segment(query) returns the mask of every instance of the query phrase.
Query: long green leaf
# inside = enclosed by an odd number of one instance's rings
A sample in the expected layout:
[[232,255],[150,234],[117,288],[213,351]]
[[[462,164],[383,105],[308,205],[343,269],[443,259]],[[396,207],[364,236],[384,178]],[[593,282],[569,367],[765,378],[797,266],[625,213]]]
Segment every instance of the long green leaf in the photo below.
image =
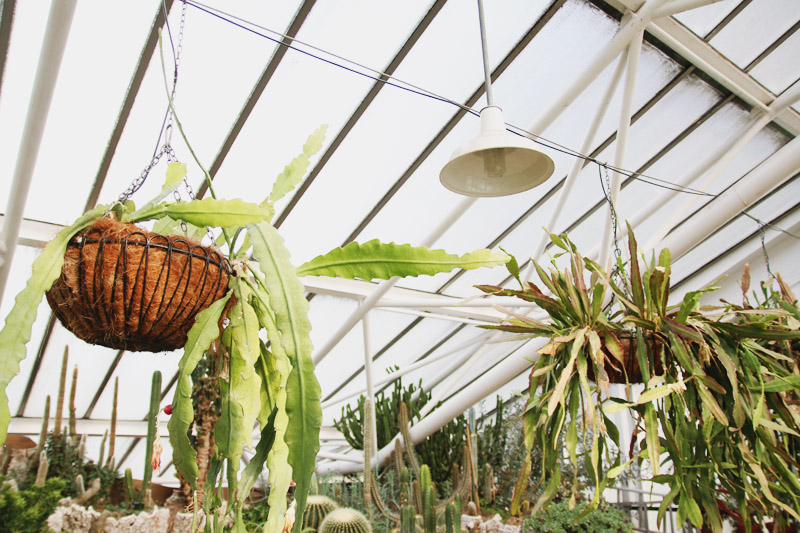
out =
[[239,485],[240,493],[244,499],[250,491],[261,474],[269,453],[275,441],[275,418],[278,411],[274,409],[263,426],[259,442],[256,446],[254,455],[250,460],[243,472]]
[[230,335],[223,336],[223,340],[229,338],[228,350],[230,355],[230,381],[221,385],[223,392],[221,413],[215,429],[215,444],[219,453],[226,458],[236,460],[240,457],[245,443],[252,445],[252,428],[259,410],[261,378],[255,371],[255,364],[260,356],[260,343],[258,335],[258,319],[254,310],[250,303],[250,290],[242,275],[232,278],[232,287],[237,300],[229,314],[229,325]]
[[90,225],[107,210],[107,206],[101,205],[78,218],[74,224],[62,230],[51,242],[47,244],[39,257],[34,260],[32,267],[32,273],[25,287],[16,297],[14,305],[8,314],[3,328],[0,332],[0,401],[0,444],[5,442],[10,416],[6,388],[11,379],[18,374],[20,362],[24,359],[27,353],[26,346],[31,336],[31,331],[40,304],[45,293],[60,275],[68,242],[77,233]]
[[[316,455],[319,448],[319,431],[322,419],[320,403],[320,388],[314,373],[314,366],[311,356],[312,347],[309,335],[311,326],[307,316],[308,304],[304,294],[304,287],[298,278],[282,239],[273,227],[265,223],[248,225],[248,234],[254,247],[253,252],[265,277],[266,289],[270,299],[269,304],[275,315],[277,328],[280,332],[280,339],[270,339],[272,343],[280,342],[289,357],[292,367],[286,389],[286,411],[289,419],[285,439],[289,449],[288,460],[291,465],[296,486],[297,515],[302,516],[306,497],[315,468]],[[300,532],[302,520],[298,520],[294,530]]]
[[310,162],[310,157],[317,153],[322,146],[327,128],[327,125],[322,125],[309,136],[303,147],[302,153],[293,159],[276,179],[268,199],[271,202],[276,202],[290,192],[302,181]]
[[441,250],[431,250],[425,247],[413,247],[407,244],[383,243],[373,240],[363,244],[353,242],[342,248],[337,248],[326,254],[317,257],[299,267],[297,273],[300,276],[310,275],[340,277],[348,279],[387,279],[396,276],[432,275],[443,272],[448,272],[456,268],[468,269],[505,264],[509,260],[509,256],[502,252],[494,252],[487,249],[483,249],[468,253],[460,257]]
[[268,212],[259,206],[239,199],[225,200],[219,200],[212,198],[203,198],[205,199],[169,204],[166,208],[166,214],[172,218],[180,220],[199,226],[214,226],[218,227],[245,226],[251,223],[261,222],[268,217]]
[[168,425],[171,445],[173,449],[173,463],[185,480],[194,488],[198,474],[198,467],[195,460],[196,452],[188,437],[187,433],[194,418],[191,400],[192,387],[191,376],[200,359],[211,344],[219,335],[219,319],[231,294],[230,290],[227,295],[209,306],[198,314],[192,327],[189,331],[183,355],[179,364],[177,381],[172,403],[172,413]]

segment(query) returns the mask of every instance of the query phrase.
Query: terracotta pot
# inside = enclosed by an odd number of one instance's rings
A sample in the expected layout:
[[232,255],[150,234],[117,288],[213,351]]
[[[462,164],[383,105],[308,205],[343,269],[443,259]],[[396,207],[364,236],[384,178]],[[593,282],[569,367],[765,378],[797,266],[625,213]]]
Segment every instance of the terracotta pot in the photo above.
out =
[[129,351],[167,351],[182,347],[197,314],[226,293],[231,266],[220,252],[184,237],[172,235],[166,236],[142,230],[134,225],[106,217],[99,219],[90,227],[74,236],[69,242],[61,275],[47,293],[47,299],[54,312],[64,326],[86,342]]

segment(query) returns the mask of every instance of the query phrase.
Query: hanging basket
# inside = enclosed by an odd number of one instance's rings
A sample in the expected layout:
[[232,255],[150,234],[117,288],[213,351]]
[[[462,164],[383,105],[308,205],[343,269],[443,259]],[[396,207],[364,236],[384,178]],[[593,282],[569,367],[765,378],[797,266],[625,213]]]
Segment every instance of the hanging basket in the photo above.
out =
[[196,315],[227,292],[231,266],[227,259],[218,251],[186,238],[174,235],[167,236],[145,231],[131,224],[104,217],[73,237],[68,244],[61,275],[46,294],[48,302],[61,323],[78,337],[89,343],[131,351],[169,351],[183,346]]
[[[602,349],[605,357],[605,370],[611,384],[644,383],[643,378],[636,355],[637,345],[637,335],[632,332],[617,335],[623,354],[623,365],[613,356],[603,343]],[[660,343],[657,337],[648,332],[644,334],[644,339],[649,345],[650,353],[654,353],[655,368],[650,371],[656,374],[663,374],[663,365],[658,354]],[[591,381],[596,381],[593,364],[587,364],[587,378]]]

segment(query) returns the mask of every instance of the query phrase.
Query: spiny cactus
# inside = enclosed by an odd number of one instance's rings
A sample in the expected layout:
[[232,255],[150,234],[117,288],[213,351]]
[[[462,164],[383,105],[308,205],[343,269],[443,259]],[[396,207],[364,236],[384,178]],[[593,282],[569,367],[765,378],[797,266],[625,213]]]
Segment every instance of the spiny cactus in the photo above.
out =
[[60,380],[57,401],[55,416],[55,425],[53,433],[54,437],[60,436],[63,413],[64,396],[65,392],[67,371],[69,352],[68,346],[66,345],[62,359],[62,364]]
[[460,512],[456,511],[456,502],[451,502],[447,504],[445,512],[445,533],[455,533],[457,529],[460,530]]
[[113,469],[115,461],[114,455],[115,451],[115,441],[116,433],[117,413],[118,391],[118,376],[115,380],[114,390],[112,404],[112,409],[110,425],[109,441],[108,456],[106,464],[106,467]]
[[37,486],[44,486],[47,476],[49,465],[47,456],[46,451],[41,451],[39,455],[38,463],[38,467],[34,485]]
[[327,515],[320,526],[319,533],[371,533],[372,529],[366,517],[357,510],[349,508],[340,508],[332,511]]
[[153,454],[153,444],[156,439],[156,420],[158,416],[161,396],[161,371],[155,371],[152,377],[152,381],[150,403],[150,407],[148,415],[148,428],[145,447],[145,464],[140,495],[140,499],[147,504],[145,496],[145,492],[150,489],[151,480],[153,469],[153,464],[152,460]]
[[339,507],[335,501],[325,496],[317,495],[309,495],[307,499],[303,517],[302,526],[304,531],[309,528],[316,533],[326,515],[335,509]]
[[72,440],[73,445],[77,444],[76,411],[75,400],[77,388],[78,368],[76,365],[73,369],[72,382],[69,401],[69,436]]

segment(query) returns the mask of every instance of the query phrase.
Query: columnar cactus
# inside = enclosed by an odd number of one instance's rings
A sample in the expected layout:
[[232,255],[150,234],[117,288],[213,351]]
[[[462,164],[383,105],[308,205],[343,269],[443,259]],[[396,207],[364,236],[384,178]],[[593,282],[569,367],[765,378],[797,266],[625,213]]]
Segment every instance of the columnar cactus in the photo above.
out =
[[340,508],[332,511],[327,515],[320,526],[319,533],[372,533],[372,528],[367,519],[363,514],[354,509],[348,508]]
[[327,497],[319,495],[309,495],[307,499],[303,517],[302,526],[304,531],[309,527],[314,533],[318,530],[323,520],[328,513],[339,507],[335,501]]

